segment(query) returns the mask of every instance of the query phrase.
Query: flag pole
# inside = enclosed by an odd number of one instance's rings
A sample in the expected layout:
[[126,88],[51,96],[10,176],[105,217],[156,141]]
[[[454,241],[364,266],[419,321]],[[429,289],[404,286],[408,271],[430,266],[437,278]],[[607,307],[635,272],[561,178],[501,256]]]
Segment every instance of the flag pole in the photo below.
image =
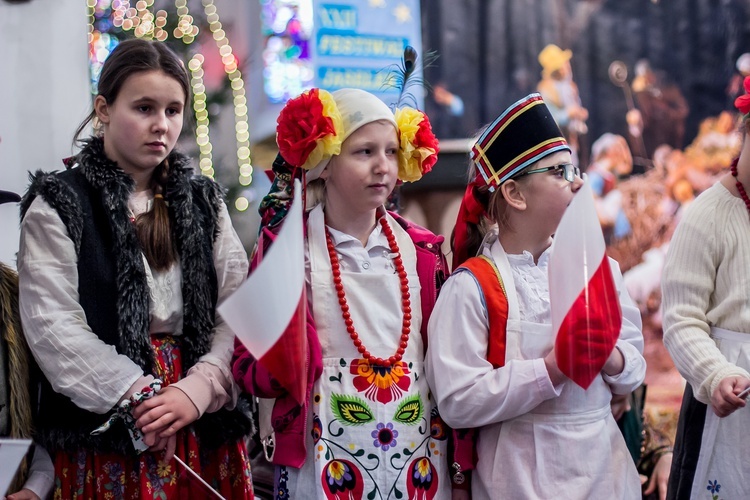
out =
[[196,478],[209,490],[218,498],[222,500],[227,500],[213,488],[199,475],[191,468],[181,459],[176,455],[174,455],[175,460],[187,470],[191,474]]

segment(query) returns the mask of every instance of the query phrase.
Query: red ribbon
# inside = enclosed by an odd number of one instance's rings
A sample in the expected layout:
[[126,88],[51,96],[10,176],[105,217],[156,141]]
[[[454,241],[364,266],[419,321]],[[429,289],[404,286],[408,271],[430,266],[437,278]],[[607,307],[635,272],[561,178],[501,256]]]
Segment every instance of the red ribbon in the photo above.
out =
[[474,192],[475,188],[484,184],[484,181],[479,174],[476,179],[468,185],[465,191],[459,211],[454,231],[454,239],[453,243],[454,249],[452,263],[452,269],[455,269],[469,258],[466,247],[468,236],[467,223],[478,225],[486,210],[480,201],[476,199]]

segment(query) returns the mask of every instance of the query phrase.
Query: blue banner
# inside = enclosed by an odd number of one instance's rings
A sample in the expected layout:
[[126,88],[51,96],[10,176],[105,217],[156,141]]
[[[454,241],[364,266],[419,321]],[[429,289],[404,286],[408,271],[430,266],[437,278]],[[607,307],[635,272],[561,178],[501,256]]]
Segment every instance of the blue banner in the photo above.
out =
[[[404,47],[413,46],[419,55],[417,77],[421,77],[421,51],[422,53],[419,0],[341,0],[334,3],[329,0],[324,2],[314,1],[312,48],[311,55],[316,70],[315,85],[330,91],[346,87],[360,88],[373,93],[390,105],[398,99],[399,89],[395,88],[393,77],[397,68],[401,67]],[[424,94],[422,87],[415,84],[406,89],[412,96],[408,104],[422,106]]]

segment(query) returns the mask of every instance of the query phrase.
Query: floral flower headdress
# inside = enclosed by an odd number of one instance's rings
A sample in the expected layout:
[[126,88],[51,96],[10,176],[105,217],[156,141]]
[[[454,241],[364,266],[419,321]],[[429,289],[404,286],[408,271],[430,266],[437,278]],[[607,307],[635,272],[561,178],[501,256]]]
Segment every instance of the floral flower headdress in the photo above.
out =
[[[314,88],[289,101],[281,112],[277,120],[277,142],[281,156],[291,165],[309,171],[341,152],[341,145],[348,135],[344,125],[344,120],[333,95],[325,90]],[[432,131],[428,117],[420,111],[409,107],[405,107],[396,110],[393,117],[398,130],[399,142],[399,165],[398,180],[412,182],[417,180],[432,169],[437,160],[438,142]]]
[[743,84],[745,90],[745,94],[737,98],[734,102],[735,107],[738,109],[743,116],[747,116],[750,111],[750,76],[745,77]]

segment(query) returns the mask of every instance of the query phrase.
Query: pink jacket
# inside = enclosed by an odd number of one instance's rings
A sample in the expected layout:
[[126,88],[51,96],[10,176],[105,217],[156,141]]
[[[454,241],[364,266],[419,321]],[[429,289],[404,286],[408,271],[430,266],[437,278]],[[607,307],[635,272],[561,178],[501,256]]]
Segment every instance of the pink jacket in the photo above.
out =
[[[275,441],[274,464],[299,468],[304,464],[306,457],[306,427],[309,398],[314,381],[322,374],[322,353],[313,317],[308,309],[307,318],[307,335],[310,357],[308,361],[308,397],[304,405],[300,406],[287,393],[253,357],[240,342],[236,340],[232,366],[234,378],[242,389],[258,397],[276,399],[273,409],[271,422],[275,433]],[[421,291],[422,326],[420,331],[425,347],[427,346],[427,323],[436,301],[438,292],[448,273],[448,265],[440,247],[445,238],[436,235],[426,229],[411,223],[394,213],[390,213],[409,235],[414,243],[417,256],[417,273],[420,279]],[[264,228],[258,245],[265,249],[275,238],[275,234]],[[257,252],[251,264],[251,269],[258,265]]]

